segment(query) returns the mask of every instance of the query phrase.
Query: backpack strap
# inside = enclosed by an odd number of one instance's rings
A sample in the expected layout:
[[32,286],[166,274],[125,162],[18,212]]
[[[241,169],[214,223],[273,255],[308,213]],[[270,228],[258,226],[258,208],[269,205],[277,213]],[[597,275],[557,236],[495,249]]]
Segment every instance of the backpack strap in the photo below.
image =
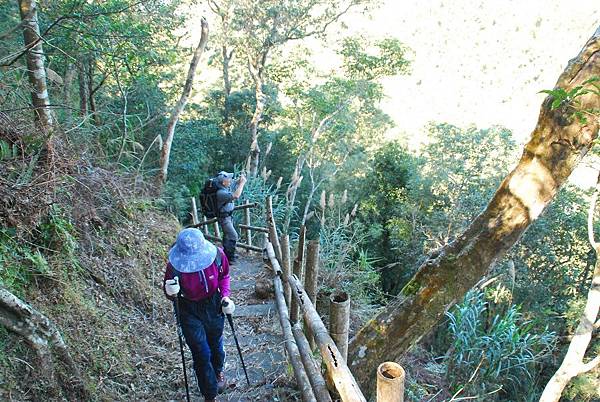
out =
[[222,253],[219,248],[217,248],[217,251],[214,263],[215,262],[218,268],[220,274],[221,273],[222,273],[223,268],[222,267],[222,257],[221,253]]

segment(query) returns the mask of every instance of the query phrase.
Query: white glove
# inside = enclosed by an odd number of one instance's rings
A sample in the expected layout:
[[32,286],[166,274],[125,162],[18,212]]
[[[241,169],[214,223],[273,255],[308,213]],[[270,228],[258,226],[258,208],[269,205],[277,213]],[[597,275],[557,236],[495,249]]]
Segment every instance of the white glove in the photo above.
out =
[[235,310],[235,305],[232,300],[228,297],[224,297],[221,301],[221,305],[223,314],[228,315],[233,314]]
[[165,281],[165,291],[168,296],[176,296],[179,292],[180,290],[179,279],[180,278],[176,277],[175,278],[168,280]]

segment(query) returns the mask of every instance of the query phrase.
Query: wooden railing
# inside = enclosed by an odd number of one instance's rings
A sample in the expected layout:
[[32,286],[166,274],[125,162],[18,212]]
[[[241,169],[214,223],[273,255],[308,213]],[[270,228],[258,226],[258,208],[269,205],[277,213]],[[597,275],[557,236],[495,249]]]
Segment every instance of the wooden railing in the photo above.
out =
[[[244,210],[244,223],[239,225],[242,230],[242,236],[245,242],[239,241],[236,246],[250,251],[261,252],[263,251],[263,246],[253,245],[252,238],[252,231],[268,233],[268,229],[263,227],[255,226],[251,226],[251,218],[250,209],[253,208],[258,207],[258,203],[250,203],[248,202],[234,207],[234,211]],[[198,213],[196,198],[192,196],[191,200],[192,208],[191,212],[193,223],[190,227],[193,227],[202,229],[205,237],[209,240],[218,242],[222,241],[220,230],[218,222],[218,218],[213,218],[207,219],[201,214]],[[212,234],[210,229],[212,226]]]
[[[346,363],[347,356],[350,301],[346,293],[338,292],[331,295],[330,328],[328,332],[315,307],[317,291],[319,260],[319,241],[308,241],[308,253],[305,259],[306,231],[303,226],[300,231],[297,251],[292,265],[289,236],[284,234],[280,240],[274,217],[271,197],[266,197],[266,227],[253,226],[250,221],[250,209],[258,205],[248,203],[237,206],[234,210],[244,210],[244,223],[240,225],[245,242],[238,242],[237,246],[252,251],[262,252],[264,259],[272,269],[276,304],[285,343],[285,348],[304,402],[332,402],[331,394],[338,396],[344,402],[366,402],[366,399]],[[404,391],[404,370],[397,364],[390,361],[381,364],[377,371],[377,402],[402,402]],[[197,214],[195,200],[192,200],[194,227],[203,228],[205,237],[211,240],[220,241],[217,219],[206,219],[200,222]],[[325,377],[312,353],[317,349],[326,368]],[[261,233],[262,246],[253,244],[253,232]],[[215,225],[213,235],[208,231],[211,224]],[[300,324],[304,322],[304,331]]]

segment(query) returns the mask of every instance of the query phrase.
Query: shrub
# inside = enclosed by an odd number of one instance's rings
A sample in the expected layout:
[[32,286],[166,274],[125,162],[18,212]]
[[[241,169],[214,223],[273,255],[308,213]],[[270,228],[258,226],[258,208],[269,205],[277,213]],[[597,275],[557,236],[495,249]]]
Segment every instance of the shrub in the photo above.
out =
[[490,321],[488,315],[488,305],[483,291],[471,290],[465,297],[464,301],[446,314],[449,319],[449,331],[453,340],[445,359],[447,366],[446,374],[453,388],[462,393],[485,395],[484,400],[491,400],[501,393],[512,400],[524,400],[530,394],[536,379],[539,363],[553,350],[555,342],[555,334],[547,329],[538,334],[532,333],[532,324],[524,319],[517,306],[512,305],[504,315],[496,315]]

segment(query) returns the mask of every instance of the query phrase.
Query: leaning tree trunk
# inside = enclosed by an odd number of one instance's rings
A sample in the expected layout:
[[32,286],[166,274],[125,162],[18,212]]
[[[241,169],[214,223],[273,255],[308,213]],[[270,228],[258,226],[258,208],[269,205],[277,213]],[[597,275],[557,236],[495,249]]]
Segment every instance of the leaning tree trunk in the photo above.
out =
[[593,334],[595,323],[598,324],[597,318],[600,307],[600,244],[594,240],[593,223],[593,218],[597,200],[600,189],[600,174],[599,174],[595,192],[592,199],[588,216],[588,232],[590,243],[596,254],[596,262],[591,285],[584,310],[579,323],[564,359],[557,371],[548,382],[540,398],[540,402],[558,402],[564,389],[572,379],[578,375],[585,373],[593,369],[600,364],[600,354],[590,361],[584,364],[584,357]]
[[0,323],[10,331],[23,337],[36,353],[39,359],[39,363],[36,367],[36,373],[41,375],[41,380],[48,383],[50,395],[45,396],[58,396],[60,389],[56,380],[56,369],[52,355],[53,350],[62,364],[62,371],[66,372],[67,377],[61,379],[60,383],[67,392],[71,400],[86,400],[90,397],[84,386],[84,382],[78,367],[73,360],[60,333],[54,324],[45,316],[21,300],[4,288],[0,287]]
[[44,55],[38,22],[38,17],[36,0],[19,0],[19,6],[23,29],[24,43],[27,50],[26,56],[29,81],[32,88],[32,102],[35,112],[35,117],[36,121],[42,130],[47,131],[52,128],[53,122],[51,112],[49,108],[50,102],[47,87],[45,66],[44,65]]
[[[572,115],[572,105],[564,105],[554,111],[551,106],[553,99],[550,95],[543,101],[537,124],[517,166],[503,181],[486,208],[471,224],[463,234],[424,262],[396,300],[392,302],[364,326],[350,343],[349,358],[352,370],[363,387],[371,391],[378,364],[401,356],[436,324],[450,307],[462,299],[465,293],[515,244],[526,229],[540,214],[567,180],[577,164],[589,150],[598,134],[598,121],[596,117],[584,123]],[[600,27],[576,57],[571,61],[559,78],[556,86],[568,91],[593,77],[600,76]],[[577,107],[587,110],[600,108],[600,97],[589,93],[577,98],[581,103]]]
[[161,153],[159,180],[159,186],[161,187],[165,184],[167,177],[170,155],[171,147],[176,127],[179,117],[187,103],[189,95],[191,91],[197,66],[207,44],[209,31],[207,21],[202,17],[201,24],[201,38],[191,60],[185,84],[180,98],[173,111],[167,127],[167,134],[162,146]]

